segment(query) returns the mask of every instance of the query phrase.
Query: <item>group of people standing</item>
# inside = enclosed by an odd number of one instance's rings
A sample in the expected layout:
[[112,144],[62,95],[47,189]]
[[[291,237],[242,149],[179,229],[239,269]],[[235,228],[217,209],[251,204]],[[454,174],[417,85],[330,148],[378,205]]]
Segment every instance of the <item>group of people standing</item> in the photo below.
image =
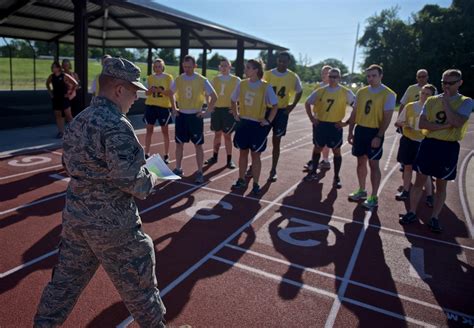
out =
[[[173,172],[182,176],[183,145],[191,141],[195,147],[197,169],[195,183],[204,183],[203,166],[217,163],[222,135],[227,156],[226,166],[230,169],[236,168],[232,158],[231,133],[235,131],[233,143],[239,151],[239,176],[232,189],[247,188],[246,174],[253,178],[252,194],[258,194],[261,169],[260,155],[266,148],[267,136],[273,128],[272,164],[267,181],[276,181],[281,138],[285,135],[289,116],[301,97],[301,83],[297,75],[288,69],[290,55],[284,51],[278,55],[276,68],[265,72],[261,61],[249,60],[245,66],[246,79],[242,80],[230,74],[230,61],[224,58],[220,61],[220,74],[210,82],[203,76],[194,72],[197,64],[193,56],[186,56],[182,64],[183,73],[174,80],[165,71],[165,63],[157,58],[153,65],[154,74],[148,77],[148,89],[140,83],[140,68],[123,58],[104,58],[102,73],[97,78],[96,95],[89,106],[72,120],[65,132],[63,142],[63,164],[71,179],[66,194],[59,259],[50,281],[44,290],[35,317],[35,327],[55,327],[65,321],[83,290],[101,263],[138,325],[145,327],[164,327],[165,308],[157,288],[153,240],[143,232],[138,209],[134,198],[145,199],[158,183],[158,177],[144,166],[149,155],[152,134],[156,120],[161,125],[165,141],[163,159],[169,162],[169,122],[175,116],[176,166]],[[384,139],[395,108],[396,94],[382,83],[383,69],[378,65],[371,65],[366,70],[368,85],[355,93],[340,84],[341,73],[338,68],[324,67],[325,78],[305,101],[305,110],[313,128],[313,149],[311,161],[306,165],[308,172],[304,180],[309,182],[320,179],[317,172],[330,166],[327,152],[332,148],[334,168],[333,188],[341,188],[342,182],[339,175],[342,164],[343,127],[348,126],[348,141],[357,160],[358,189],[348,195],[350,201],[359,201],[371,211],[378,206],[378,193],[381,177],[379,161],[382,156]],[[445,202],[447,181],[455,179],[460,143],[465,134],[473,104],[472,99],[457,93],[463,82],[460,70],[448,69],[442,75],[443,94],[436,95],[436,89],[427,83],[427,71],[421,70],[417,72],[418,83],[407,91],[396,126],[402,129],[403,135],[397,159],[404,165],[403,188],[396,198],[402,200],[410,199],[408,212],[400,218],[401,225],[417,222],[416,210],[429,176],[436,180],[432,213],[429,225],[434,232],[440,232],[439,214]],[[137,92],[140,88],[147,94],[145,118],[147,129],[144,149],[141,145],[126,114],[138,97]],[[203,117],[211,113],[211,128],[215,133],[212,156],[205,163],[202,146],[204,142]],[[53,96],[55,111],[67,113],[70,89],[60,88]],[[77,87],[77,81],[54,64],[51,80],[60,78]],[[371,193],[367,193],[366,182],[369,167],[370,171]],[[412,170],[417,171],[415,183],[411,186]],[[349,117],[345,119],[348,106],[353,108]],[[247,171],[250,154],[252,167]],[[201,110],[207,101],[207,110]]]

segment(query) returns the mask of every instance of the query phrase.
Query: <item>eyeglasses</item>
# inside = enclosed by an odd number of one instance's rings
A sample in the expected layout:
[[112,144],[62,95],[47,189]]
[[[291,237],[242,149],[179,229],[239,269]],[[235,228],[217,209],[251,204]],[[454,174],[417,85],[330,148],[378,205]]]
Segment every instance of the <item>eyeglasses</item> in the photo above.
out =
[[333,79],[337,79],[340,77],[338,76],[328,76],[329,78]]
[[460,80],[453,81],[449,81],[441,80],[441,83],[444,85],[448,85],[452,86],[456,84],[456,83],[460,81]]
[[429,76],[425,75],[421,75],[417,76],[417,78],[426,78]]

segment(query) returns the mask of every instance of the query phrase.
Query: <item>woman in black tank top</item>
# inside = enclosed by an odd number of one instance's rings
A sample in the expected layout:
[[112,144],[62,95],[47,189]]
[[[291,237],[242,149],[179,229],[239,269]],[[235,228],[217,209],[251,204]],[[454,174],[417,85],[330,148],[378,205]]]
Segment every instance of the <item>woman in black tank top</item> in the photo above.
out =
[[76,91],[77,83],[73,77],[63,72],[59,62],[54,61],[51,67],[52,74],[48,78],[45,84],[52,99],[52,105],[58,130],[57,138],[62,138],[64,131],[64,119],[69,123],[72,119],[70,100],[70,94]]

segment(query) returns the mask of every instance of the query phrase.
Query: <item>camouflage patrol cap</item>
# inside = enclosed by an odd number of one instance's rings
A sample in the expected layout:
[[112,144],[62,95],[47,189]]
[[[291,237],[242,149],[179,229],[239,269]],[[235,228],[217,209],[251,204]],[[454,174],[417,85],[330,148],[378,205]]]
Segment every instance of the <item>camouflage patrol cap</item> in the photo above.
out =
[[101,74],[112,77],[118,79],[124,80],[129,82],[138,88],[145,91],[149,90],[140,82],[140,68],[131,62],[126,59],[122,58],[115,58],[107,58],[104,62],[103,68]]

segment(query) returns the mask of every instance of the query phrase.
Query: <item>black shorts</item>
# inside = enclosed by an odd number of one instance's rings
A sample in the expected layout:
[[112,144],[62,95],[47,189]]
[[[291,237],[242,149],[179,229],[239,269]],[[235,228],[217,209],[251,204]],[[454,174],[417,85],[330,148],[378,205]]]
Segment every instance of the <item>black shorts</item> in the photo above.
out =
[[354,140],[352,150],[352,154],[357,157],[363,156],[367,156],[371,160],[378,160],[382,157],[383,151],[383,139],[381,140],[381,144],[379,148],[372,148],[371,143],[373,139],[377,134],[379,130],[378,128],[370,128],[357,125],[355,129],[354,136]]
[[425,138],[421,143],[415,162],[414,167],[416,171],[428,176],[432,176],[444,180],[453,180],[456,178],[458,157],[459,156],[460,146],[457,141],[446,141],[430,138]]
[[60,111],[64,113],[64,110],[70,108],[71,106],[69,98],[65,97],[53,97],[52,100],[52,107],[53,111]]
[[204,143],[203,126],[203,118],[197,117],[195,113],[188,114],[184,113],[180,113],[176,118],[175,129],[175,141],[179,144],[186,143],[190,141],[196,145],[200,145]]
[[[273,129],[273,136],[280,137],[285,136],[288,122],[289,113],[288,115],[286,108],[282,108],[277,110],[277,113],[271,124],[271,128]],[[265,118],[269,119],[268,118],[270,114],[271,110],[267,108],[266,115],[265,113]]]
[[329,148],[339,148],[342,146],[343,134],[343,128],[336,128],[336,123],[332,122],[320,122],[316,125],[317,126],[313,125],[313,144],[322,148],[322,147],[326,146]]
[[211,116],[211,131],[222,131],[227,134],[232,132],[235,128],[236,122],[233,115],[231,110],[227,107],[216,107]]
[[150,105],[146,105],[145,109],[144,120],[145,123],[151,125],[155,125],[156,121],[158,120],[160,126],[167,126],[171,121],[171,109],[158,106]]
[[267,142],[267,137],[270,131],[271,127],[269,126],[261,126],[259,122],[254,121],[245,119],[241,119],[237,124],[234,137],[233,143],[236,148],[244,150],[249,149],[253,152],[261,152],[265,151]]
[[405,136],[402,136],[400,140],[398,152],[397,157],[397,162],[401,163],[405,165],[413,165],[415,161],[421,142],[419,141],[415,141]]

